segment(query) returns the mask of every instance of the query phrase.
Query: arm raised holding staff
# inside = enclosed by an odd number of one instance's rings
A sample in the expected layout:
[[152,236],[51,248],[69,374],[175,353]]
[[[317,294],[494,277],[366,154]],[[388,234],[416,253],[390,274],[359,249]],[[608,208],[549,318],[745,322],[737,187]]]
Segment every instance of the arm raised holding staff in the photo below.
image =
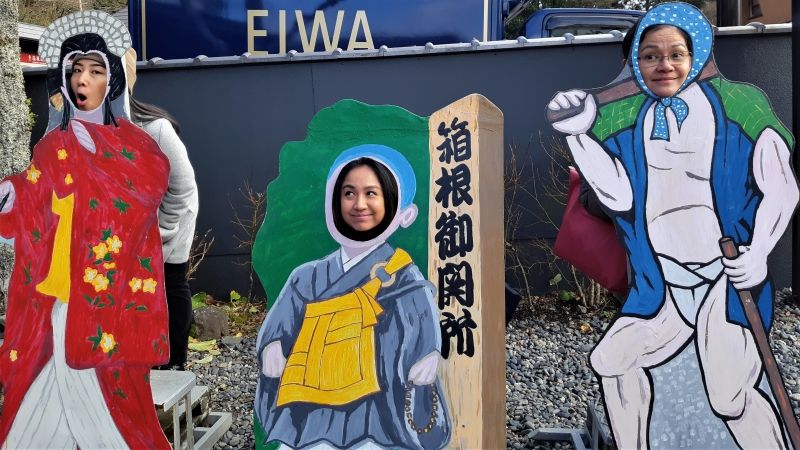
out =
[[[711,410],[724,421],[735,442],[742,448],[785,448],[787,444],[777,415],[765,394],[757,386],[762,374],[762,360],[754,340],[754,329],[770,329],[773,289],[767,273],[767,257],[787,227],[798,199],[797,183],[789,163],[793,137],[774,115],[764,94],[754,87],[725,80],[713,67],[711,26],[697,9],[685,4],[665,3],[650,10],[630,33],[629,77],[604,90],[559,92],[548,106],[548,116],[556,130],[564,133],[577,166],[601,202],[611,214],[631,264],[631,290],[620,314],[591,353],[590,364],[599,376],[616,444],[621,448],[648,448],[653,385],[648,370],[674,358],[689,341],[694,341]],[[744,313],[735,289],[750,288],[762,323],[755,323]],[[734,260],[723,260],[717,241],[724,236],[731,236],[743,252]]]

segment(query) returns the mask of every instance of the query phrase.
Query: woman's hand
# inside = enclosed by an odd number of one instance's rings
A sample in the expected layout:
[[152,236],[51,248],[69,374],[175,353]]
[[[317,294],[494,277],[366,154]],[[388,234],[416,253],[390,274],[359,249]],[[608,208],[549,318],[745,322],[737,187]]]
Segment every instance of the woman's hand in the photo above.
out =
[[435,351],[430,353],[414,364],[409,371],[408,379],[415,385],[427,385],[431,384],[435,381],[440,358],[439,352]]
[[265,347],[262,353],[262,372],[266,378],[279,378],[283,372],[287,361],[283,354],[280,341],[274,341]]

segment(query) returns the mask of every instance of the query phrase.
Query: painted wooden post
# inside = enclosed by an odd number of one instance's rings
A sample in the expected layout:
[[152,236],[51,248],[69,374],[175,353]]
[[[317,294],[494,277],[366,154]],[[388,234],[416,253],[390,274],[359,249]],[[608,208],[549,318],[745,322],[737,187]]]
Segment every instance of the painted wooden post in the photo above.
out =
[[446,362],[440,367],[452,417],[452,448],[505,448],[505,371],[503,205],[503,117],[501,111],[485,97],[473,93],[433,113],[429,120],[431,175],[430,183],[429,234],[429,280],[436,286],[443,342],[441,351]]

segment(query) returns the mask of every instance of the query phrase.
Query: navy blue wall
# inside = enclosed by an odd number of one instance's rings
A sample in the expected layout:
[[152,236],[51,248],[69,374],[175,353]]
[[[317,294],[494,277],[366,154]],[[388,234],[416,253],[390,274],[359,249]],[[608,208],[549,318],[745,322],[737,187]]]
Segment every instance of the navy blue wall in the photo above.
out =
[[[617,75],[621,66],[620,43],[605,43],[382,58],[197,66],[167,69],[141,68],[136,89],[137,98],[165,107],[179,119],[183,128],[181,136],[187,146],[197,175],[201,204],[198,233],[212,228],[216,241],[192,286],[225,298],[231,289],[247,291],[247,269],[233,264],[247,261],[247,254],[236,248],[235,229],[231,222],[232,206],[242,211],[244,203],[239,191],[245,181],[258,190],[264,191],[268,182],[277,176],[278,151],[285,142],[304,139],[308,122],[317,111],[347,97],[373,104],[394,104],[424,116],[473,91],[485,95],[505,113],[506,159],[510,144],[518,147],[518,158],[544,171],[548,162],[539,145],[553,134],[544,121],[544,107],[556,91],[579,87],[589,88],[605,85]],[[721,72],[729,79],[754,83],[768,94],[780,118],[788,125],[792,124],[791,89],[791,36],[789,32],[779,34],[724,36],[717,38],[716,57]],[[786,236],[772,256],[772,268],[778,287],[791,285],[791,241]],[[40,118],[47,116],[43,74],[26,74],[27,91]],[[553,230],[526,214],[516,239],[554,238]],[[532,274],[538,289],[546,289],[547,272]],[[41,136],[46,120],[39,120],[34,131],[34,142]],[[535,209],[532,199],[521,199],[523,209]],[[550,213],[560,221],[559,208],[550,206]]]

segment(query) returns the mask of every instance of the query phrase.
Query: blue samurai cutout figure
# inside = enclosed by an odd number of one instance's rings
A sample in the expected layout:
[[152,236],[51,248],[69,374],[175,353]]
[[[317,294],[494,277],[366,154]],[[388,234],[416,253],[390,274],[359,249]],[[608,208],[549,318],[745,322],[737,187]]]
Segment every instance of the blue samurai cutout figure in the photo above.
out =
[[[753,86],[726,80],[716,70],[712,55],[713,29],[699,10],[683,3],[663,3],[650,10],[630,33],[634,33],[628,63],[634,81],[627,80],[628,88],[613,86],[595,94],[576,90],[558,93],[547,107],[554,129],[564,133],[575,163],[615,223],[631,265],[631,289],[620,313],[590,355],[590,364],[599,377],[613,434],[619,448],[647,448],[653,384],[648,371],[675,357],[690,341],[695,346],[710,407],[724,422],[737,445],[746,449],[786,448],[781,423],[767,394],[757,388],[764,368],[754,341],[753,332],[736,292],[749,289],[757,303],[763,323],[754,325],[769,330],[773,314],[773,287],[768,275],[767,258],[787,227],[798,200],[798,186],[789,161],[794,138],[774,114],[765,95]],[[718,242],[723,236],[731,237],[741,253],[734,259],[723,258]]]
[[264,429],[267,441],[281,441],[282,448],[441,449],[450,439],[450,421],[437,373],[440,360],[441,335],[432,289],[406,251],[391,248],[385,241],[400,227],[408,227],[417,218],[417,208],[413,201],[416,181],[410,163],[398,152],[386,146],[371,144],[352,147],[335,160],[327,178],[325,212],[328,230],[341,248],[320,260],[309,262],[293,270],[260,330],[257,345],[261,374],[255,401],[255,413]]

